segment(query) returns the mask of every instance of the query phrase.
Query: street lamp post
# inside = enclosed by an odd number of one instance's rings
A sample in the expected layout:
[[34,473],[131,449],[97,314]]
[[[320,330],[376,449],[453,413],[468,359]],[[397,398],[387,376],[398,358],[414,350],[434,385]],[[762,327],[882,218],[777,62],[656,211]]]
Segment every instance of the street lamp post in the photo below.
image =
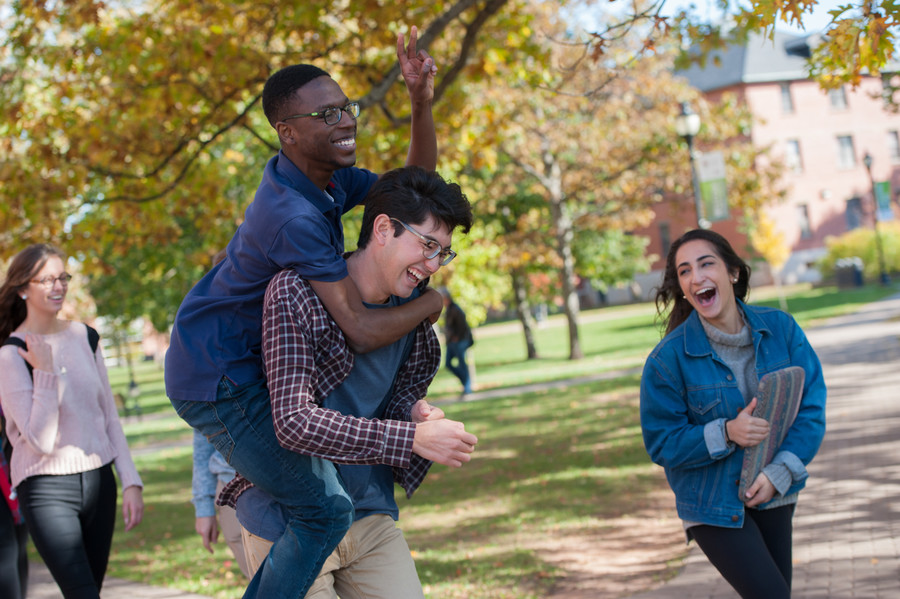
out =
[[886,270],[884,253],[882,243],[879,227],[879,217],[878,212],[879,208],[876,193],[875,184],[871,169],[873,160],[870,154],[866,151],[862,160],[868,174],[872,196],[872,201],[874,208],[874,229],[877,255],[879,264],[880,281],[882,285],[888,285],[890,280]]
[[702,204],[696,164],[696,156],[693,143],[694,138],[699,131],[701,124],[700,116],[694,113],[687,102],[681,103],[681,111],[675,122],[676,133],[686,141],[688,147],[692,177],[692,184],[697,224],[699,228],[709,228],[710,224],[708,220],[704,219],[702,215]]

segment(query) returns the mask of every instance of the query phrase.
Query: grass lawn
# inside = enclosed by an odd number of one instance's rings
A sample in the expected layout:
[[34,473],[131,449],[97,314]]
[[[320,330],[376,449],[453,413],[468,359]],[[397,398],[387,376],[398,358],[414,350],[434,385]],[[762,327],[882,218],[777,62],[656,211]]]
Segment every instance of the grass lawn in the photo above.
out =
[[[411,547],[428,597],[438,599],[471,597],[524,599],[544,597],[561,572],[552,557],[554,546],[590,531],[600,539],[611,524],[646,511],[651,498],[667,488],[659,470],[649,462],[640,439],[637,374],[547,392],[515,394],[493,400],[441,404],[449,417],[463,421],[480,439],[474,460],[458,471],[435,465],[426,482],[410,502],[400,498],[401,523]],[[223,598],[240,597],[245,584],[223,541],[212,556],[204,551],[193,525],[193,507],[190,503],[190,430],[173,412],[163,392],[161,370],[151,362],[134,366],[144,415],[125,418],[125,430],[145,484],[146,520],[132,532],[116,531],[109,574]],[[585,359],[574,363],[566,359],[568,348],[564,319],[553,315],[536,333],[541,360],[526,361],[520,329],[503,323],[478,328],[474,350],[478,389],[505,387],[530,382],[556,380],[640,365],[659,338],[652,305],[644,304],[584,312],[580,330]],[[889,294],[894,290],[872,286],[849,290],[801,287],[789,289],[788,307],[804,328]],[[432,388],[433,399],[450,399],[458,393],[458,382],[442,368]],[[123,368],[112,368],[109,373],[114,390],[127,392],[129,377]],[[775,294],[762,290],[753,292],[753,303],[778,306]]]

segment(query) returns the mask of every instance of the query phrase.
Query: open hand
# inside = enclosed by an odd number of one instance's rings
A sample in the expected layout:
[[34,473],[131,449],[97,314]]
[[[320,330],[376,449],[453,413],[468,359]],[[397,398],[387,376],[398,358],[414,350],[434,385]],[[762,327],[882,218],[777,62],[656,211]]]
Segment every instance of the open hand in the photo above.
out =
[[122,502],[122,512],[125,524],[125,530],[128,531],[132,529],[142,521],[144,506],[142,496],[142,487],[133,485],[123,489]]
[[217,543],[219,532],[217,521],[215,516],[195,517],[195,530],[201,537],[204,546],[209,553],[213,553],[212,544]]

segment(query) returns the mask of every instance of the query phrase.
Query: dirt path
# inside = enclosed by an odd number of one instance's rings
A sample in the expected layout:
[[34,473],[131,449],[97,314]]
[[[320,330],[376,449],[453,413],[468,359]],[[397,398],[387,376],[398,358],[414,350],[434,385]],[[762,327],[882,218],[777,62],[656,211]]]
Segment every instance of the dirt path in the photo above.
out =
[[547,599],[615,599],[654,588],[676,574],[683,558],[688,552],[681,523],[675,515],[674,498],[666,487],[649,499],[649,507],[624,517],[605,521],[603,525],[576,535],[566,534],[564,541],[539,549],[541,558],[565,571],[566,575],[553,588]]

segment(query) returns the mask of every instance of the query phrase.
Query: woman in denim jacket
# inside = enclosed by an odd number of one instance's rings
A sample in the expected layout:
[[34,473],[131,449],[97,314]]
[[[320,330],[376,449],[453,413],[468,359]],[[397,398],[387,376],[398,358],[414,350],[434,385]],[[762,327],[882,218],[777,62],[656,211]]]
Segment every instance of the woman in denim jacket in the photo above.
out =
[[[793,317],[779,310],[745,305],[751,269],[720,234],[700,229],[690,231],[674,242],[668,254],[663,282],[655,299],[661,315],[672,305],[666,320],[666,335],[646,360],[641,383],[641,420],[644,442],[651,459],[664,468],[689,540],[694,538],[712,563],[743,598],[777,599],[790,597],[792,521],[795,504],[808,475],[806,468],[815,455],[824,436],[826,389],[819,360]],[[757,445],[770,433],[768,421],[752,416],[760,376],[790,366],[801,366],[806,374],[799,412],[771,463],[767,465],[741,498],[737,492],[745,448]]]

